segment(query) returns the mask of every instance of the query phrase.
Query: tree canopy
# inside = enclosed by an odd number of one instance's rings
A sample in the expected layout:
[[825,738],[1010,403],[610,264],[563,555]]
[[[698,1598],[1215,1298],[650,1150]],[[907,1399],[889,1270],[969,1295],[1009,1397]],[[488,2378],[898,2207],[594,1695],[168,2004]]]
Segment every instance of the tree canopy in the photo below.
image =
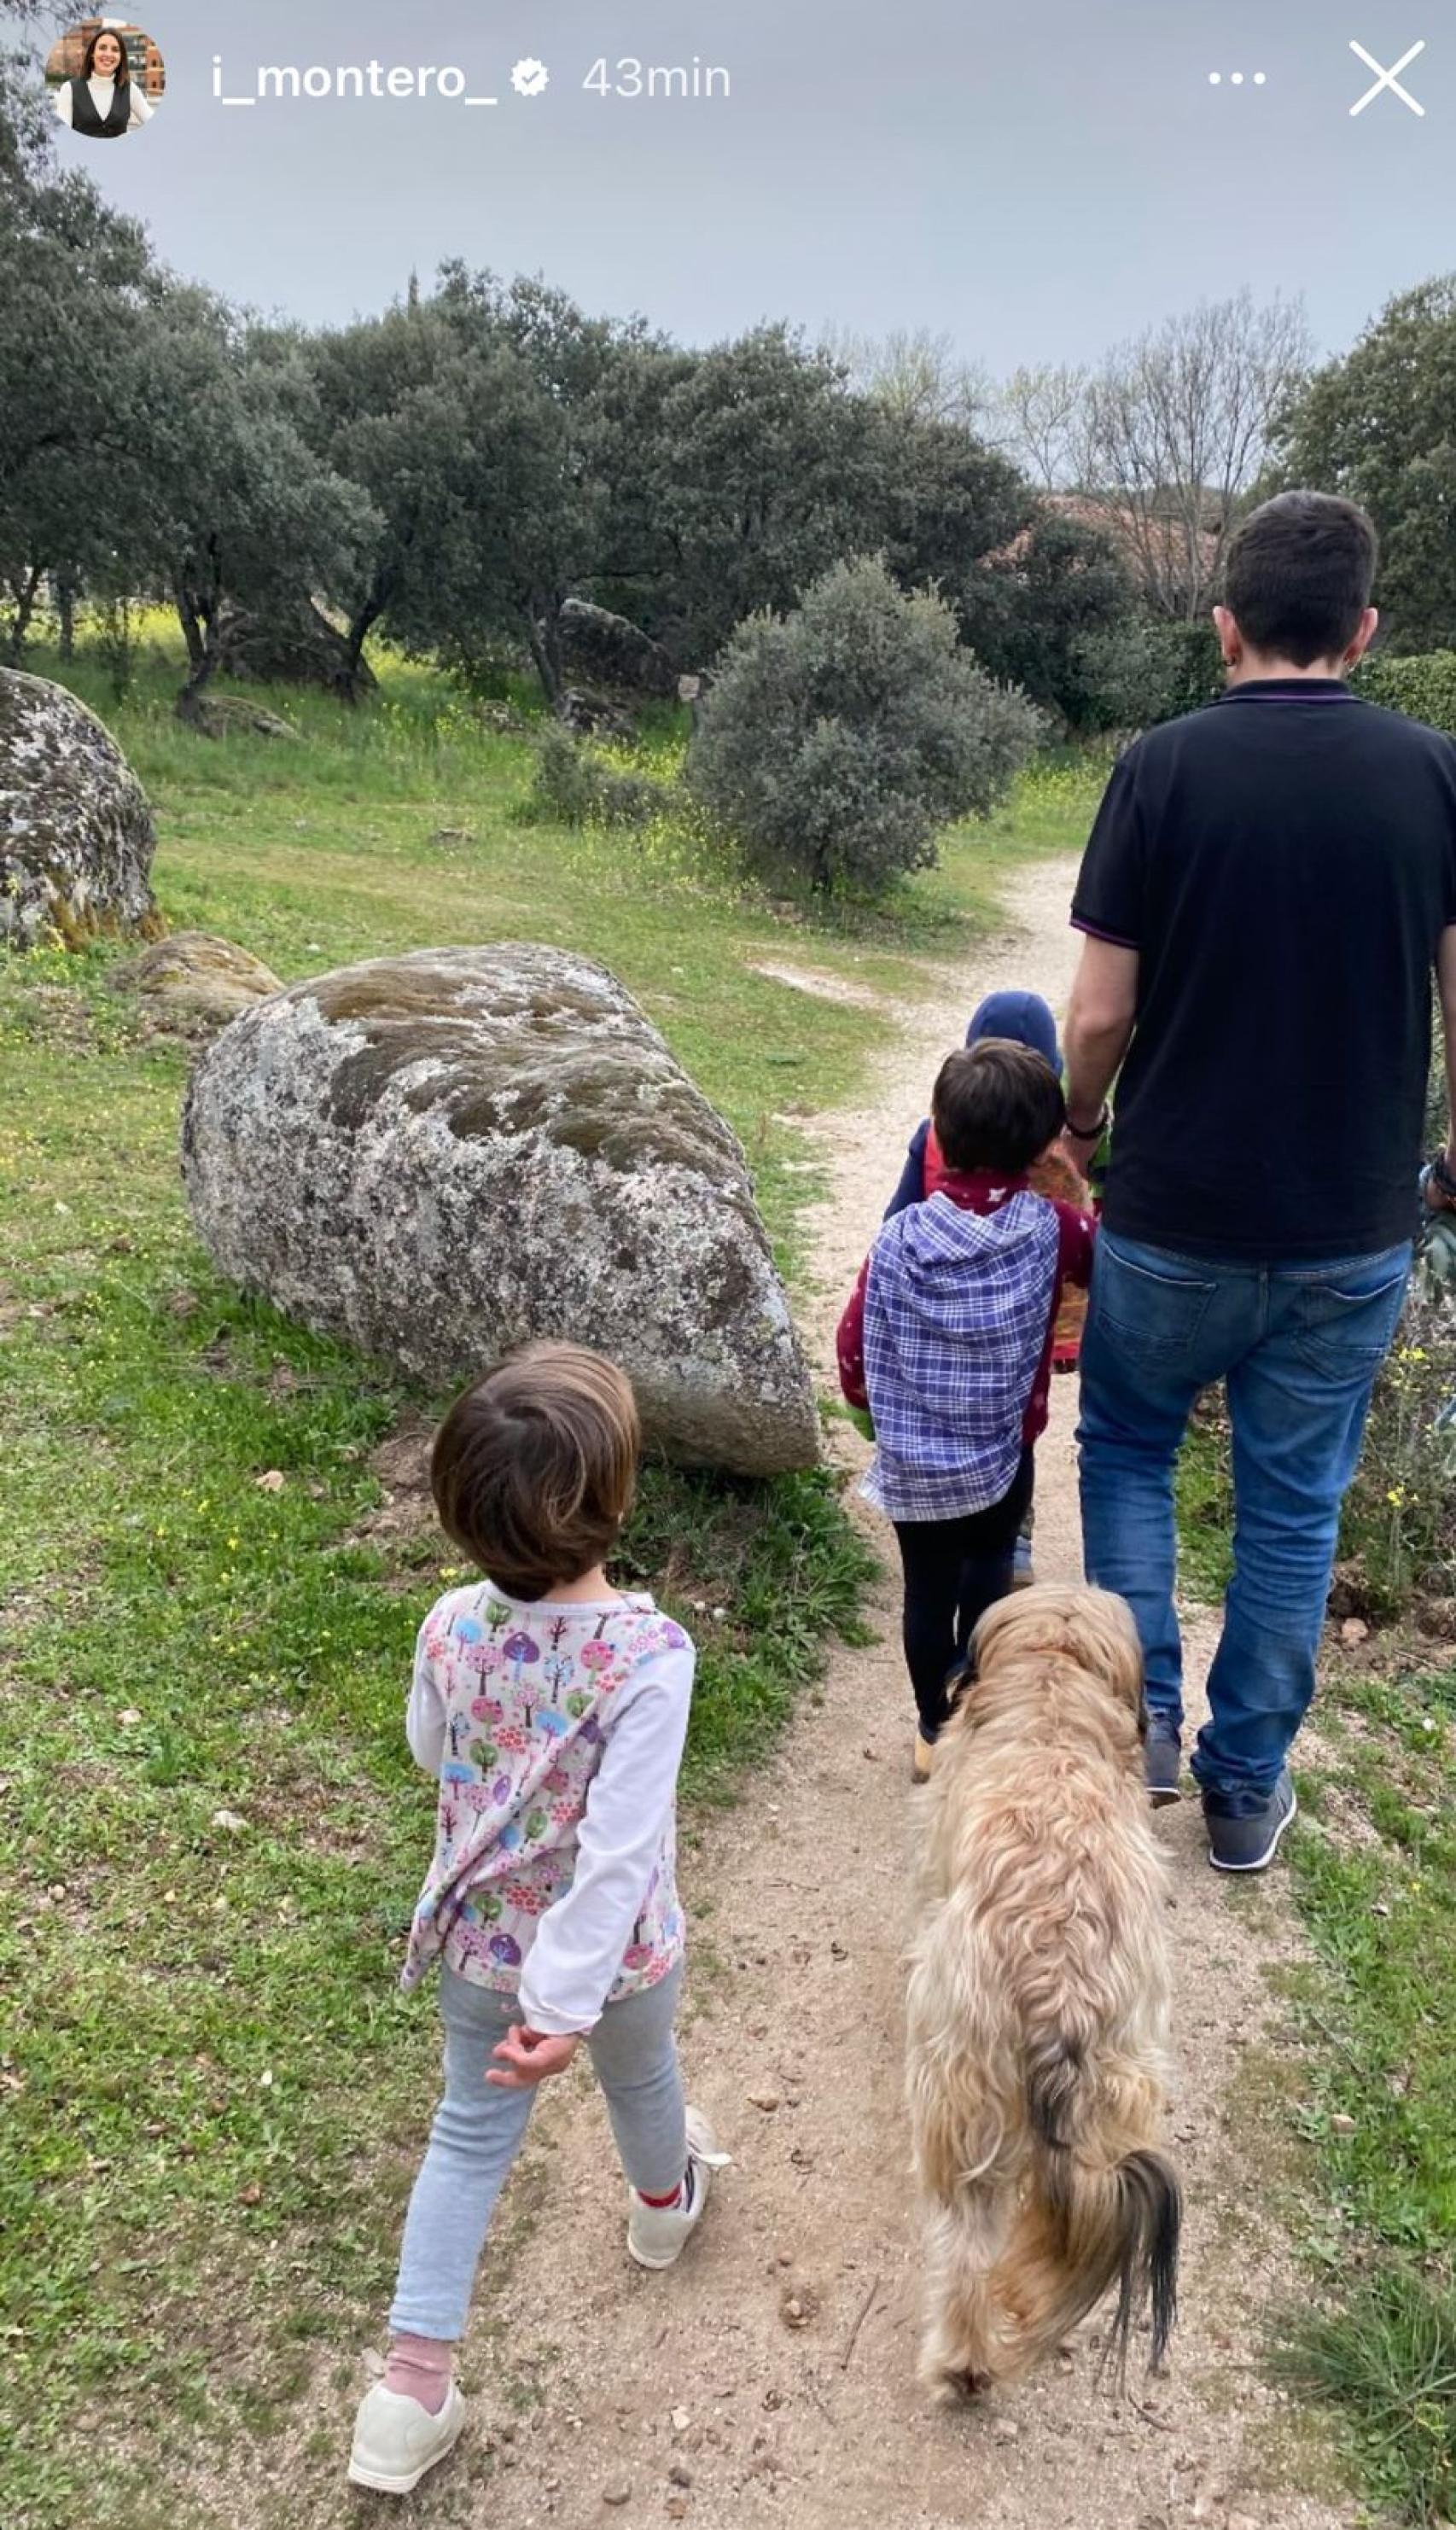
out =
[[1279,481],[1344,493],[1370,511],[1381,538],[1380,599],[1390,636],[1404,650],[1456,647],[1456,274],[1433,279],[1393,299],[1346,356],[1325,365],[1286,405],[1275,435],[1275,469]]

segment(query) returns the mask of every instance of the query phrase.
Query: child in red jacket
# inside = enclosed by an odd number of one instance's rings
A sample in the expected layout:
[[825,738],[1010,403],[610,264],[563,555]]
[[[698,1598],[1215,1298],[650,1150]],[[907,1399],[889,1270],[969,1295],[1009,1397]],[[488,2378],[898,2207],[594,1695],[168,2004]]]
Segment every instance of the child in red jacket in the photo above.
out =
[[929,1195],[885,1222],[839,1325],[837,1345],[840,1385],[849,1403],[873,1414],[878,1452],[864,1490],[895,1526],[905,1577],[904,1643],[920,1719],[914,1772],[926,1779],[932,1746],[948,1711],[947,1680],[982,1612],[1012,1585],[1016,1540],[1031,1505],[1034,1443],[1046,1428],[1055,1331],[1064,1286],[1089,1283],[1095,1224],[1091,1211],[1049,1200],[1033,1190],[1029,1173],[1058,1139],[1066,1117],[1060,1084],[1040,1053],[990,1038],[945,1060],[935,1085],[932,1130],[939,1180]]

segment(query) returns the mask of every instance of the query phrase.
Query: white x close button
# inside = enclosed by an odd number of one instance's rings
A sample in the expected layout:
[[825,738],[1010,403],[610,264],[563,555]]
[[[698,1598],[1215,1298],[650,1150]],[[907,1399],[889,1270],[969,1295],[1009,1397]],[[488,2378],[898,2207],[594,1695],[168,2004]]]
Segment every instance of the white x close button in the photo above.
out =
[[1386,70],[1361,43],[1351,40],[1350,49],[1376,77],[1375,82],[1350,109],[1351,117],[1358,116],[1381,93],[1387,91],[1418,117],[1424,118],[1427,109],[1400,82],[1400,76],[1427,49],[1424,38],[1411,46],[1394,65]]

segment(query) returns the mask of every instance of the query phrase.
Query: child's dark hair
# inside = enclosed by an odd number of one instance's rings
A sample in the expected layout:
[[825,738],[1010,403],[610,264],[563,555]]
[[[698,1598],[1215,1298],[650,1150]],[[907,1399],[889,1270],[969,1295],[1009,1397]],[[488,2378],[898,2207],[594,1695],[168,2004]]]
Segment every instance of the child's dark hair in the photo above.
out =
[[955,1172],[990,1171],[1021,1175],[1060,1133],[1067,1118],[1062,1088],[1045,1058],[1027,1046],[1007,1040],[984,1038],[971,1047],[952,1053],[944,1063],[934,1088],[932,1110],[935,1131],[946,1166]]
[[1355,504],[1333,495],[1298,490],[1277,496],[1257,509],[1236,531],[1229,548],[1225,576],[1225,602],[1247,643],[1256,651],[1307,669],[1319,661],[1339,659],[1355,638],[1371,599],[1377,562],[1377,538],[1371,521]]
[[632,1503],[641,1431],[631,1386],[621,1370],[585,1347],[544,1342],[529,1346],[481,1378],[458,1398],[435,1436],[430,1481],[441,1525],[458,1547],[508,1596],[533,1602],[589,1572],[604,1560]]

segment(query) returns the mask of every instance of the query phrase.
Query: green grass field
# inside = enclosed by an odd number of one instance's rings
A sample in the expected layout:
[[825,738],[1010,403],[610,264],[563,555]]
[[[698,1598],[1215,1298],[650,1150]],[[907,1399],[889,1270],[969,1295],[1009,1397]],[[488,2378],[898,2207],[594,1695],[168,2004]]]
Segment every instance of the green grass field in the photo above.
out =
[[1286,2314],[1280,2328],[1283,2368],[1342,2413],[1374,2494],[1403,2520],[1442,2524],[1456,2511],[1456,2287],[1451,2255],[1456,2227],[1456,1992],[1449,1972],[1456,1927],[1456,1668],[1402,1666],[1401,1675],[1326,1678],[1321,1702],[1321,1753],[1302,1785],[1311,1821],[1291,1843],[1296,1895],[1319,1963],[1300,1990],[1309,2044],[1308,2076],[1296,2117],[1308,2143],[1308,2245],[1318,2283],[1318,2316]]
[[[292,2428],[311,2381],[376,2332],[391,2274],[399,2212],[435,2079],[432,2013],[395,1993],[401,1942],[430,1843],[431,1796],[404,1750],[400,1710],[416,1623],[454,1568],[429,1527],[382,1530],[372,1455],[401,1420],[438,1404],[222,1287],[192,1239],[177,1183],[177,1128],[189,1052],[108,987],[114,948],[1,961],[0,1376],[6,1438],[0,1684],[4,1702],[0,2243],[0,2440],[7,2448],[6,2530],[192,2530],[167,2491],[180,2455]],[[847,1102],[895,1010],[976,938],[1004,877],[1031,853],[1077,848],[1098,787],[1095,768],[1039,767],[1001,821],[952,837],[940,869],[883,910],[811,921],[673,847],[526,822],[530,743],[487,729],[438,678],[397,663],[366,712],[273,693],[306,742],[200,741],[169,716],[177,662],[152,655],[120,708],[94,662],[66,673],[113,725],[158,809],[157,891],[170,924],[223,932],[292,978],[409,946],[528,936],[589,950],[616,968],[747,1144],[771,1229],[789,1273],[801,1269],[798,1218],[824,1156],[802,1121]],[[854,1629],[866,1563],[827,1475],[751,1488],[649,1470],[626,1555],[697,1634],[704,1658],[685,1787],[689,1806],[730,1796],[735,1772],[812,1681],[834,1632]],[[870,987],[878,1005],[821,1001],[754,972],[776,959]]]

